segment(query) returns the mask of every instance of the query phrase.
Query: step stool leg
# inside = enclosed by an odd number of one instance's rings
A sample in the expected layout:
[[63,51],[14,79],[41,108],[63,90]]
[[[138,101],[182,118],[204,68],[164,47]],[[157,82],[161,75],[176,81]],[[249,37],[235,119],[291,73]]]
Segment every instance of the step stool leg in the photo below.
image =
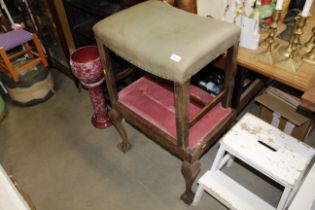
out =
[[217,153],[214,161],[210,171],[212,172],[216,172],[215,171],[220,169],[220,165],[222,168],[223,166],[224,165],[220,164],[225,152],[225,150],[221,144]]
[[284,209],[287,209],[288,205],[290,205],[290,203],[293,199],[297,192],[303,180],[304,179],[300,179],[296,184],[295,186],[291,191],[287,199],[285,204]]
[[292,189],[287,187],[285,187],[284,192],[283,192],[278,205],[277,208],[277,210],[281,210],[285,208],[285,204],[286,204],[289,197],[291,193]]
[[227,154],[226,153],[220,162],[218,169],[222,169],[226,164],[228,168],[229,167],[230,167],[234,161],[234,157],[232,156],[228,153]]
[[203,195],[204,190],[201,184],[199,184],[199,185],[196,192],[192,205],[193,206],[199,205],[198,204],[200,201]]
[[230,155],[230,157],[227,163],[227,167],[231,167],[234,162],[235,157]]

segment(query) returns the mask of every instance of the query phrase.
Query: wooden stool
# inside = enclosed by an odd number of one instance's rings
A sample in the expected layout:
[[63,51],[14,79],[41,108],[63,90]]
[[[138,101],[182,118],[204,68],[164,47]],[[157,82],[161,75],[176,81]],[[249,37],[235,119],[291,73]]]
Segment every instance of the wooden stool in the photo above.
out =
[[[220,147],[213,163],[211,170],[207,171],[199,180],[199,186],[193,204],[196,205],[200,200],[204,190],[208,192],[228,207],[232,209],[248,210],[264,209],[262,210],[275,209],[285,209],[301,183],[301,181],[308,169],[312,159],[315,153],[314,149],[310,147],[260,119],[248,113],[242,117],[242,119],[220,140]],[[220,170],[232,157],[239,159],[278,183],[284,186],[284,191],[278,204],[277,208],[273,207],[229,177]]]
[[[11,75],[14,81],[17,82],[19,81],[17,74],[22,71],[27,69],[32,66],[34,66],[42,62],[45,67],[49,66],[42,49],[40,43],[36,34],[25,31],[25,30],[20,29],[18,30],[14,30],[0,35],[0,54],[2,58],[0,62],[0,70],[4,71],[8,71]],[[16,67],[11,62],[21,57],[25,54],[27,54],[31,59],[27,63],[20,66]],[[7,52],[21,46],[24,46],[21,50],[10,55],[7,54]],[[29,44],[32,40],[37,51],[37,52],[33,51]]]
[[[119,147],[125,153],[130,147],[126,132],[122,123],[122,117],[135,126],[168,151],[177,156],[183,160],[182,171],[186,184],[186,190],[181,197],[188,205],[192,202],[194,194],[190,188],[200,170],[200,157],[210,146],[227,128],[235,118],[235,111],[230,108],[236,65],[236,60],[240,30],[234,25],[221,21],[202,17],[180,10],[160,1],[147,1],[117,13],[97,23],[93,28],[96,38],[104,68],[106,72],[105,77],[112,107],[108,114],[123,140]],[[199,88],[190,85],[190,78],[227,49],[226,81],[224,89],[218,96],[214,97]],[[109,56],[108,49],[145,71],[146,76],[139,79],[123,89],[118,93],[115,81],[115,76],[112,70]],[[163,79],[162,83],[156,83]]]

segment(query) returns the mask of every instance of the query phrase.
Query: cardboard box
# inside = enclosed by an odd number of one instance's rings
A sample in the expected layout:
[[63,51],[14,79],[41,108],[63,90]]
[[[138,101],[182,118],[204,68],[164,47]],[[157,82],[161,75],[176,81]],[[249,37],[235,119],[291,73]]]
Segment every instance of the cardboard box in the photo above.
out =
[[256,97],[256,101],[261,104],[260,118],[269,123],[273,125],[283,131],[287,134],[292,136],[298,139],[303,141],[307,137],[313,126],[312,120],[303,115],[297,112],[296,108],[291,104],[287,103],[282,99],[273,94],[268,93],[264,93],[263,95]]

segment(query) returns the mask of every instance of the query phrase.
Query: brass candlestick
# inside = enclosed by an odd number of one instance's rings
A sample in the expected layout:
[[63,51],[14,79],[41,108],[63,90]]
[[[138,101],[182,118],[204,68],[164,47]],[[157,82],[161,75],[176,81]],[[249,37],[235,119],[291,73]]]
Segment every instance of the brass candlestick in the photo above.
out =
[[315,44],[314,46],[309,53],[305,54],[305,57],[304,55],[303,60],[312,64],[315,64]]
[[275,57],[275,61],[279,67],[289,71],[296,71],[301,64],[300,54],[299,56],[298,50],[302,45],[300,40],[301,36],[303,33],[303,28],[305,25],[307,18],[305,17],[299,16],[296,22],[295,30],[294,31],[291,37],[289,45],[279,48],[277,55]]
[[273,14],[272,19],[273,20],[272,23],[269,28],[268,35],[261,43],[260,41],[260,46],[266,46],[268,47],[270,43],[270,39],[274,40],[275,39],[276,31],[277,33],[278,23],[280,19],[282,10],[275,10]]
[[312,35],[308,41],[304,44],[304,48],[307,53],[310,52],[315,45],[314,43],[315,37],[315,27],[313,27],[312,30]]
[[294,72],[298,71],[297,70],[300,66],[302,62],[303,61],[299,58],[301,57],[296,56],[297,50],[298,50],[298,46],[295,44],[294,43],[290,49],[289,57],[275,64],[278,67],[288,71]]
[[269,32],[267,38],[263,40],[260,44],[260,46],[265,46],[266,48],[265,50],[258,55],[258,59],[266,63],[272,64],[274,63],[273,58],[273,52],[272,52],[278,45],[279,44],[275,42],[275,37],[277,32],[278,24],[278,23],[280,19],[282,10],[275,10],[272,17],[273,21],[271,25],[270,24]]
[[312,64],[315,64],[315,27],[313,27],[312,32],[313,34],[311,38],[308,42],[313,41],[310,43],[308,43],[304,44],[309,46],[310,44],[312,47],[310,51],[303,56],[303,60]]

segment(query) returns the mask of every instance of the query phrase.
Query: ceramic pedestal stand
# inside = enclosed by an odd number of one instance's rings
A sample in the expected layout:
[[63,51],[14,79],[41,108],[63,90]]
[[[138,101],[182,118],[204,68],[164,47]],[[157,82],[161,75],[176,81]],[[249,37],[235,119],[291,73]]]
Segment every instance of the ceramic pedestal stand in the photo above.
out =
[[1,95],[0,96],[0,124],[3,119],[4,119],[5,115],[5,103]]
[[75,76],[80,80],[81,84],[88,88],[94,110],[95,112],[91,118],[92,125],[97,128],[106,128],[112,125],[107,113],[107,110],[104,96],[102,91],[101,86],[104,80],[103,69],[99,55],[98,50],[96,46],[86,46],[78,49],[71,55],[70,62],[71,68]]

